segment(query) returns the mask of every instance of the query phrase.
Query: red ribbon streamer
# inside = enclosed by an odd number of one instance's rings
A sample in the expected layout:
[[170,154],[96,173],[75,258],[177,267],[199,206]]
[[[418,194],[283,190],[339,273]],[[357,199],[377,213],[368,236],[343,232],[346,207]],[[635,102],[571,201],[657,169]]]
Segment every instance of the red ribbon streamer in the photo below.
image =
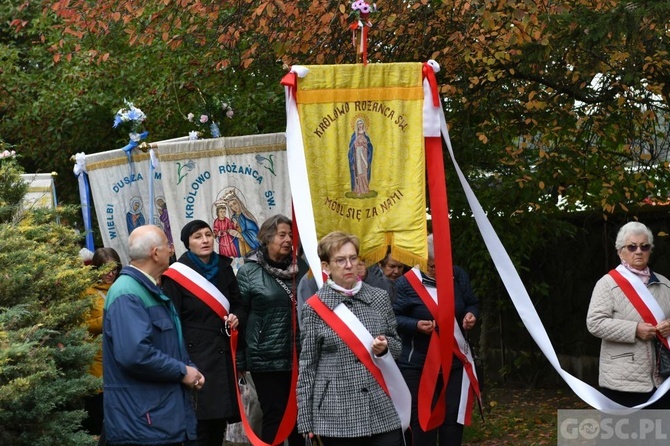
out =
[[435,73],[432,67],[428,64],[424,63],[422,70],[423,76],[429,83],[431,90],[433,102],[433,107],[439,107],[440,105],[439,97],[436,78]]
[[284,86],[286,87],[290,87],[291,89],[292,95],[295,99],[296,96],[295,96],[297,88],[298,78],[296,73],[292,72],[290,72],[283,77],[280,83]]
[[[293,364],[290,393],[286,409],[278,430],[272,444],[269,444],[260,439],[255,433],[249,423],[247,415],[244,409],[244,405],[240,391],[239,386],[236,386],[236,393],[240,412],[241,420],[246,435],[253,446],[271,446],[281,444],[291,433],[295,425],[297,417],[297,401],[296,388],[298,373],[298,362],[294,343]],[[234,377],[238,376],[236,361],[236,357],[238,338],[239,333],[236,329],[231,332],[230,342],[233,361]]]
[[[453,266],[451,248],[451,242],[446,185],[442,147],[442,141],[440,137],[425,137],[425,144],[429,192],[432,214],[434,245],[436,269],[436,280],[439,299],[437,324],[442,334],[439,338],[439,351],[444,352],[452,352],[455,311],[453,275]],[[424,411],[423,417],[419,414],[419,422],[423,430],[427,431],[440,425],[443,420],[428,416]],[[450,353],[441,356],[441,363],[444,383],[447,383],[453,357]],[[434,384],[429,396],[420,394],[418,399],[429,398],[432,403]]]

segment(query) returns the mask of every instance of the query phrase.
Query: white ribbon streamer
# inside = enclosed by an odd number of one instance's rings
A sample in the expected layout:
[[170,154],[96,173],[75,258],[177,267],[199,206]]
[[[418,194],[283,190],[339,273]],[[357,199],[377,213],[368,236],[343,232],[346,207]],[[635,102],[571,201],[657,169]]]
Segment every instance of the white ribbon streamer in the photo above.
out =
[[75,154],[75,165],[73,169],[75,176],[79,176],[80,173],[87,173],[86,162],[86,158],[85,160],[86,155],[82,152]]
[[[316,229],[304,150],[301,126],[296,100],[293,94],[292,87],[288,86],[285,89],[287,124],[286,137],[287,159],[290,171],[289,178],[294,207],[294,211],[300,232],[300,240],[303,246],[306,258],[319,288],[323,285],[320,262],[318,257]],[[299,77],[305,77],[309,72],[308,68],[301,66],[292,66],[291,71]]]
[[[441,135],[440,116],[441,107],[435,107],[433,103],[433,92],[428,79],[424,78],[423,81],[424,99],[423,106],[423,127],[424,137],[438,137]],[[434,73],[440,72],[440,66],[435,60],[430,60],[426,63],[432,68]]]
[[448,130],[443,110],[440,110],[442,134],[460,182],[464,190],[477,224],[493,261],[504,285],[522,321],[532,337],[545,356],[554,368],[580,399],[596,409],[611,414],[630,414],[649,405],[656,401],[670,389],[670,379],[666,379],[649,400],[645,403],[629,408],[613,401],[605,396],[593,387],[563,370],[546,331],[524,286],[510,258],[488,219],[485,213],[456,161],[448,134]]

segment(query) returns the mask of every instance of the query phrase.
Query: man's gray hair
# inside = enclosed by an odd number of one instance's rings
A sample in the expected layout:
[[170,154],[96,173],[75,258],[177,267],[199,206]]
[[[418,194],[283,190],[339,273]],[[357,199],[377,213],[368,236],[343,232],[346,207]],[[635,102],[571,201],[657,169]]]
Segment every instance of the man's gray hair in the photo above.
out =
[[647,235],[647,243],[653,246],[653,235],[651,230],[647,226],[642,223],[633,221],[628,223],[621,227],[617,235],[615,243],[615,247],[618,252],[624,247],[629,236],[634,235]]
[[148,258],[151,254],[152,249],[161,245],[164,241],[159,231],[147,231],[140,235],[131,233],[131,234],[128,240],[128,245],[129,249],[128,253],[130,260],[143,260]]

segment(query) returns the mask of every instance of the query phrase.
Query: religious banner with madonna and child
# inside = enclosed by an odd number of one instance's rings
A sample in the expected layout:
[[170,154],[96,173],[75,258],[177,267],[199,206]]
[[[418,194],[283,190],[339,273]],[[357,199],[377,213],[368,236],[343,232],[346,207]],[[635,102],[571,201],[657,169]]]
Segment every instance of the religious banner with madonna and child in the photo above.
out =
[[116,249],[124,265],[129,261],[127,243],[129,234],[137,227],[147,224],[155,224],[165,231],[168,240],[172,240],[167,202],[164,195],[160,169],[154,155],[135,149],[130,156],[122,149],[87,155],[82,153],[75,155],[76,164],[74,170],[79,182],[79,189],[88,249],[94,251],[91,211],[94,207],[103,246]]
[[[153,224],[162,228],[178,257],[186,250],[180,240],[180,229],[191,220],[200,219],[210,224],[216,236],[215,251],[234,259],[233,264],[235,271],[247,253],[259,246],[256,237],[261,223],[270,216],[279,213],[291,216],[291,206],[284,133],[235,137],[191,140],[187,137],[147,144],[133,148],[130,157],[121,149],[89,155],[77,154],[75,172],[80,180],[80,196],[83,210],[94,206],[104,246],[112,247],[119,253],[124,264],[128,262],[127,249],[128,236],[135,228],[147,224]],[[89,193],[94,203],[89,203]]]
[[[171,223],[176,242],[179,240],[179,231],[185,224],[195,219],[203,220],[210,224],[216,238],[216,252],[234,258],[234,270],[238,268],[243,257],[260,246],[256,236],[263,221],[272,215],[281,214],[291,217],[291,205],[286,156],[285,137],[282,133],[217,138],[161,144],[158,149],[163,181],[171,186],[164,188],[166,198],[171,205]],[[178,256],[186,250],[180,242],[175,244],[175,250]]]

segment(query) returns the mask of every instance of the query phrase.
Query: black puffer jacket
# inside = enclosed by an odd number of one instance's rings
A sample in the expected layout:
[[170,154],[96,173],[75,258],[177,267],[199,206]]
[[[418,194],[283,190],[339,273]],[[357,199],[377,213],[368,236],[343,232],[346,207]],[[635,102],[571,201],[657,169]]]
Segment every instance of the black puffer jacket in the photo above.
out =
[[[237,276],[241,294],[248,317],[246,326],[244,330],[245,350],[238,355],[238,364],[241,369],[254,372],[288,371],[292,369],[292,352],[293,344],[292,323],[293,317],[299,317],[295,313],[294,306],[288,294],[275,278],[266,271],[252,257],[247,259],[245,264],[239,270]],[[308,268],[305,262],[299,259],[298,264],[299,270],[294,281],[289,279],[282,280],[295,295],[297,284]],[[294,338],[299,344],[300,335],[297,331]]]

